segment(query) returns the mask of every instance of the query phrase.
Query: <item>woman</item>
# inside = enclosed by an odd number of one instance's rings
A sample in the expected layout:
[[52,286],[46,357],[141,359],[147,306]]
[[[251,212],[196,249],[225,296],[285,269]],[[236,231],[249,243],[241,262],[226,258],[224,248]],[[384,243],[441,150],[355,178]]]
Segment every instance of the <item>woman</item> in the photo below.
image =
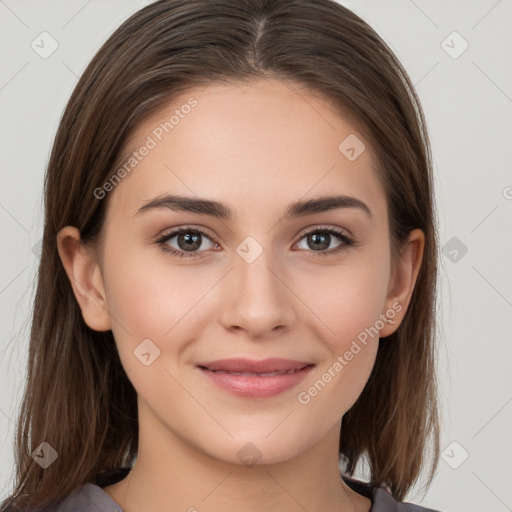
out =
[[[45,185],[45,228],[31,336],[28,377],[17,436],[17,486],[1,510],[145,510],[337,510],[356,511],[429,510],[401,502],[426,465],[427,441],[434,443],[428,483],[432,481],[440,449],[435,368],[435,312],[437,237],[429,143],[421,106],[405,70],[379,36],[354,13],[330,0],[188,0],[161,0],[135,13],[106,41],[83,74],[64,112],[49,162]],[[370,482],[352,477],[359,461],[369,463]]]

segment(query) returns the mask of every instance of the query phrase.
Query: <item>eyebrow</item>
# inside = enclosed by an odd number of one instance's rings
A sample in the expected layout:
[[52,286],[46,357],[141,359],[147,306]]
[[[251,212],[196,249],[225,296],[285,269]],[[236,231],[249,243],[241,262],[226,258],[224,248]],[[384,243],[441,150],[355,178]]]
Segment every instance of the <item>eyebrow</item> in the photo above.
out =
[[[175,211],[183,211],[212,216],[224,220],[234,220],[234,212],[227,206],[222,203],[215,201],[196,197],[172,195],[163,195],[150,200],[137,210],[136,209],[135,216],[151,210],[166,208]],[[356,208],[361,210],[366,213],[369,218],[373,218],[370,208],[362,201],[354,197],[343,195],[336,195],[332,196],[323,196],[308,200],[291,203],[286,210],[283,218],[288,219],[305,216],[310,214],[319,213],[341,208]]]

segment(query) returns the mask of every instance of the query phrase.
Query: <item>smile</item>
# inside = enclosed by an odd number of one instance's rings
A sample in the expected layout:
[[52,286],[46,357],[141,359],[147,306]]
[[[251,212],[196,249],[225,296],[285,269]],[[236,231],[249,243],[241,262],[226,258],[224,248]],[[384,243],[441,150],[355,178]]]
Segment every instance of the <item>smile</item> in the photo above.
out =
[[277,395],[296,386],[304,379],[315,365],[310,363],[284,359],[269,359],[261,361],[256,361],[245,359],[227,359],[208,363],[204,363],[197,365],[198,370],[219,388],[230,393],[241,397],[258,399],[267,398]]

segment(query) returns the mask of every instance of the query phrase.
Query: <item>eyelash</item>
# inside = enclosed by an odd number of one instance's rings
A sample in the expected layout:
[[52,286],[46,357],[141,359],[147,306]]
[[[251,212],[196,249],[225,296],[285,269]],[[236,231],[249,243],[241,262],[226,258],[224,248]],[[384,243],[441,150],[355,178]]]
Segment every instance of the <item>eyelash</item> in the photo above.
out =
[[[200,228],[187,226],[172,231],[161,236],[154,242],[165,252],[180,258],[194,258],[201,257],[201,253],[206,251],[188,252],[174,249],[166,245],[168,241],[178,235],[185,233],[199,233],[214,243],[217,243],[211,239],[210,235]],[[311,234],[318,233],[334,235],[339,238],[342,243],[334,249],[330,249],[321,251],[311,251],[313,257],[323,257],[333,255],[347,250],[348,247],[357,245],[356,241],[346,235],[341,229],[330,227],[319,227],[301,234],[299,241]]]

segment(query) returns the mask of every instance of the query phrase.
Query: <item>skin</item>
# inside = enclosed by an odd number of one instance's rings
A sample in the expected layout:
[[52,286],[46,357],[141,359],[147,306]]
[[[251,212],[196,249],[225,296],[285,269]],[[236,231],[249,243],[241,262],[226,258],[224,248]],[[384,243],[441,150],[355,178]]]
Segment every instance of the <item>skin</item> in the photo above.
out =
[[[372,168],[376,158],[369,144],[356,160],[350,162],[337,147],[351,133],[364,142],[364,136],[335,110],[328,100],[295,84],[274,80],[262,80],[248,84],[217,84],[194,89],[138,126],[125,148],[137,149],[154,128],[192,95],[199,104],[111,191],[100,245],[91,248],[79,244],[80,232],[68,225],[58,235],[58,250],[87,325],[96,331],[112,330],[123,366],[139,396],[139,454],[130,476],[103,489],[127,511],[314,511],[333,510],[362,512],[370,510],[370,500],[354,492],[339,478],[338,445],[342,418],[362,392],[374,365],[379,341],[375,335],[306,406],[298,402],[297,394],[311,387],[360,334],[395,304],[403,306],[393,319],[397,322],[381,327],[379,337],[386,337],[399,327],[409,303],[423,254],[424,236],[420,230],[412,231],[396,268],[392,269],[385,193]],[[296,387],[271,398],[251,399],[234,396],[216,387],[195,368],[196,363],[236,356],[257,359],[282,357],[315,363],[313,371]],[[202,214],[161,209],[134,215],[145,202],[166,192],[221,201],[235,211],[235,220],[222,220]],[[283,212],[291,202],[335,193],[356,197],[369,206],[372,218],[357,208],[340,208],[283,221]],[[211,239],[203,238],[199,258],[179,258],[163,251],[154,238],[189,223],[207,231]],[[330,226],[348,230],[358,244],[322,258],[303,232]],[[143,339],[151,339],[161,354],[147,367],[133,353]],[[235,251],[248,235],[254,238],[264,251],[250,264]],[[236,454],[251,442],[261,455],[254,466],[245,465]],[[176,236],[166,244],[183,252]],[[343,243],[332,234],[329,250]]]

